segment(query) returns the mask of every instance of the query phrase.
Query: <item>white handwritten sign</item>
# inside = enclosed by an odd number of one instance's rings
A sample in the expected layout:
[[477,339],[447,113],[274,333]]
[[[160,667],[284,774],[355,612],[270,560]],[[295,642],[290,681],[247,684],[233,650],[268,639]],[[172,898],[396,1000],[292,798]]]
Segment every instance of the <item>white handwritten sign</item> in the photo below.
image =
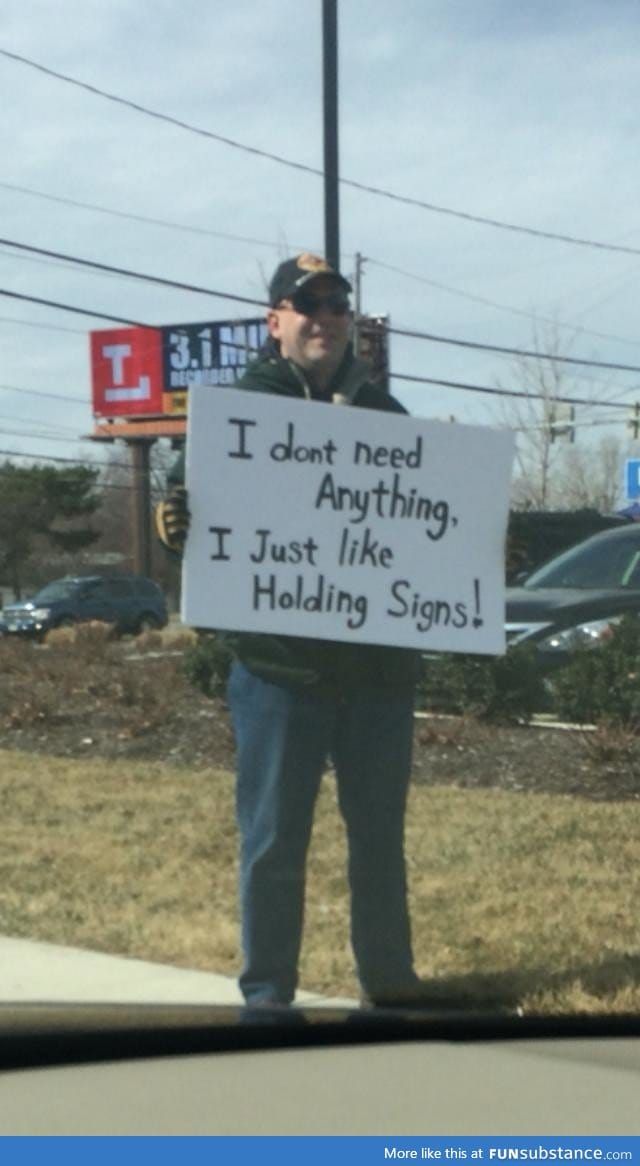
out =
[[503,431],[424,420],[346,406],[314,403],[248,391],[192,386],[187,446],[187,484],[192,520],[184,558],[182,618],[194,626],[439,650],[494,654],[504,652],[504,548],[513,446],[512,435]]

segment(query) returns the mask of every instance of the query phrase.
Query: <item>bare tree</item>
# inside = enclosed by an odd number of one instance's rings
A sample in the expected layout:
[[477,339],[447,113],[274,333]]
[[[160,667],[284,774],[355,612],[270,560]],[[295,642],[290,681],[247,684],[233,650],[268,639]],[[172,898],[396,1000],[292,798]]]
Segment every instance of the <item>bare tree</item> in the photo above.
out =
[[621,480],[624,458],[631,455],[630,443],[618,436],[608,435],[588,447],[573,446],[565,448],[557,476],[556,491],[562,499],[562,507],[570,509],[592,508],[602,513],[612,513],[618,508],[621,491]]
[[[513,486],[513,504],[516,508],[541,510],[567,506],[565,491],[567,475],[562,468],[567,456],[566,438],[573,433],[571,405],[563,399],[578,394],[575,376],[561,360],[537,358],[516,357],[511,365],[512,373],[508,387],[526,393],[524,397],[503,398],[498,408],[498,422],[517,433],[516,457],[516,475]],[[533,325],[533,351],[560,357],[566,355],[566,346],[561,342],[557,324]],[[579,396],[585,396],[583,383],[579,391]]]

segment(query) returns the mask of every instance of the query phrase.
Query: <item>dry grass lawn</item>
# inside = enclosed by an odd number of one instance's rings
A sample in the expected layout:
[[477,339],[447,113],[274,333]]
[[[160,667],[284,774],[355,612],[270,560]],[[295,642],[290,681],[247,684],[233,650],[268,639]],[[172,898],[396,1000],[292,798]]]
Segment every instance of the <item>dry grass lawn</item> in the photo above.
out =
[[[640,936],[637,907],[640,896],[640,803],[592,802],[576,796],[413,785],[406,837],[417,967],[422,975],[443,977],[456,986],[499,987],[506,1001],[519,1002],[525,1011],[640,1011]],[[76,759],[0,749],[0,806],[3,840],[0,858],[0,932],[235,975],[239,962],[236,892],[236,836],[233,815],[233,778],[227,771],[149,761]],[[309,866],[307,921],[301,971],[302,987],[334,994],[357,996],[349,942],[344,838],[329,775],[320,796]]]

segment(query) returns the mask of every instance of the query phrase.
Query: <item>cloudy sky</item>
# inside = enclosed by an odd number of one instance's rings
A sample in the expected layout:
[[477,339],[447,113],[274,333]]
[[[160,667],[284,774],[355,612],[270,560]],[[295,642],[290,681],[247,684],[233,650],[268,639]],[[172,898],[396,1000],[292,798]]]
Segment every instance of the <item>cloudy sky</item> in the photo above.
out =
[[[567,366],[566,393],[631,404],[640,394],[640,346],[636,306],[640,257],[638,7],[634,0],[542,0],[524,6],[509,0],[344,0],[339,4],[341,232],[342,270],[352,273],[355,253],[363,255],[363,308],[389,314],[393,327],[479,344],[531,349],[535,325],[543,348],[556,339],[565,355],[638,368],[638,372]],[[17,250],[12,242],[261,300],[274,263],[299,249],[323,250],[323,179],[310,171],[323,167],[321,0],[182,0],[63,0],[3,0],[0,39],[0,127],[2,132],[0,286],[6,291],[157,324],[225,319],[236,310],[230,301],[104,274]],[[0,452],[69,457],[96,456],[96,447],[78,439],[92,431],[88,332],[108,322],[0,295]],[[392,373],[491,386],[520,387],[512,358],[479,348],[392,336]],[[495,424],[496,397],[395,379],[392,390],[416,414]],[[595,432],[586,422],[618,418],[615,433],[623,434],[624,410],[589,406],[578,412],[585,441]],[[198,133],[132,108],[128,102],[206,132]],[[547,237],[564,235],[599,247]]]

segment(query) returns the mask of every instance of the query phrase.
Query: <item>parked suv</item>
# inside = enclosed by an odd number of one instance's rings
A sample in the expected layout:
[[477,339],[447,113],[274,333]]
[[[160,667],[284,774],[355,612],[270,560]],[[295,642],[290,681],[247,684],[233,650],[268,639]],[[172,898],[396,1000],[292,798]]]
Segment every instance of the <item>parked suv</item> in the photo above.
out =
[[145,630],[163,627],[168,623],[168,612],[165,598],[159,587],[151,579],[130,575],[67,577],[53,581],[45,586],[29,600],[6,605],[0,614],[0,634],[42,637],[53,628],[93,620],[105,621],[114,624],[119,633],[139,633]]

